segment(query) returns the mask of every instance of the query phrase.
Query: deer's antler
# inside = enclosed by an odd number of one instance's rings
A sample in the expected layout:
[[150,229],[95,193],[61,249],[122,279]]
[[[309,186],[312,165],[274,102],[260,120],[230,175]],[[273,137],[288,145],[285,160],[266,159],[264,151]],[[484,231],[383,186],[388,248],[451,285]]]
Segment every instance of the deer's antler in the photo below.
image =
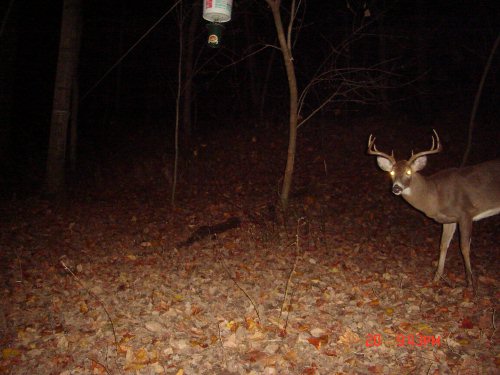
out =
[[396,162],[393,151],[392,150],[391,155],[389,155],[383,152],[377,150],[376,146],[375,145],[375,140],[376,138],[371,135],[369,137],[368,144],[368,148],[367,153],[370,155],[380,156],[385,158],[389,160],[392,164],[395,164]]
[[427,155],[438,153],[442,150],[442,148],[439,137],[435,129],[433,129],[432,144],[431,148],[429,150],[420,152],[414,155],[412,150],[412,154],[408,162],[410,164],[418,158],[422,156]]

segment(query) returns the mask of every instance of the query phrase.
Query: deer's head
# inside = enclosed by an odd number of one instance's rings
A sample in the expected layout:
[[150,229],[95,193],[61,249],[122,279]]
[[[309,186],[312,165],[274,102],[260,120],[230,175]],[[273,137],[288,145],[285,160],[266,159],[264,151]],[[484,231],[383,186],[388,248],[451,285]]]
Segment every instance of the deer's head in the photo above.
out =
[[371,134],[368,141],[368,154],[377,156],[377,163],[380,168],[390,174],[393,183],[392,187],[392,191],[395,195],[410,194],[412,177],[416,173],[424,168],[427,162],[427,155],[440,152],[442,148],[440,142],[437,132],[433,130],[435,136],[432,137],[432,147],[428,150],[416,154],[412,154],[409,160],[404,160],[396,161],[393,151],[391,155],[378,151],[375,145],[375,138]]

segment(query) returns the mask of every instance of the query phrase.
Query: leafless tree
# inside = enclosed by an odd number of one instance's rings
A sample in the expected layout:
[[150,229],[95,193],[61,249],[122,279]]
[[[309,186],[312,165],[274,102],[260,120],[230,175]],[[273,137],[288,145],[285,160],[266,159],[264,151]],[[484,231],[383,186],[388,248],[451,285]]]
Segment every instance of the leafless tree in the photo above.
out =
[[192,135],[192,115],[193,93],[193,80],[195,73],[194,65],[195,61],[194,54],[196,33],[201,19],[201,0],[194,0],[189,16],[190,18],[186,38],[184,38],[184,46],[183,50],[185,55],[183,65],[183,74],[184,78],[182,94],[182,121],[184,137],[189,139]]
[[[348,36],[340,44],[335,46],[324,37],[324,42],[329,44],[330,51],[318,65],[316,69],[299,91],[297,82],[296,69],[292,53],[294,29],[297,33],[300,27],[293,26],[302,1],[292,0],[288,12],[288,24],[284,26],[281,15],[281,0],[266,0],[271,10],[288,79],[289,99],[289,139],[287,159],[281,192],[281,201],[283,208],[287,207],[291,188],[294,166],[298,128],[327,106],[332,104],[351,102],[364,104],[369,103],[387,103],[387,89],[391,86],[390,82],[397,76],[393,71],[393,61],[386,57],[386,46],[379,41],[379,59],[368,67],[365,60],[361,66],[356,67],[351,64],[352,45],[366,36],[364,31],[383,16],[383,11],[378,11],[376,17],[372,16],[366,4],[361,8],[357,9],[348,8],[354,13],[352,29]],[[316,97],[316,102],[313,106],[306,108],[307,99],[312,93]]]
[[287,209],[293,176],[296,149],[298,113],[298,90],[294,64],[292,54],[292,36],[293,24],[297,8],[294,0],[292,0],[291,12],[286,34],[282,19],[280,10],[281,0],[265,0],[271,9],[282,55],[286,70],[288,80],[289,96],[289,139],[287,155],[287,159],[281,192],[281,202],[283,209]]
[[48,155],[46,177],[46,191],[53,194],[61,192],[64,186],[68,124],[71,113],[71,100],[73,85],[76,75],[79,50],[79,44],[81,25],[81,0],[64,0],[62,17],[60,41],[52,112]]

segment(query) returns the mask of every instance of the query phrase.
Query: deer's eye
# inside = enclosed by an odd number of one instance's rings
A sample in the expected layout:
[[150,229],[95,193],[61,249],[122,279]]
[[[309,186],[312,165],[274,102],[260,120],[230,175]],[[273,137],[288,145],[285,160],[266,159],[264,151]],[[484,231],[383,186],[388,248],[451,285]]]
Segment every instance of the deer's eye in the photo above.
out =
[[410,176],[412,174],[411,169],[407,169],[405,172],[407,176]]
[[393,170],[391,170],[390,173],[391,176],[394,176],[395,175],[395,171]]

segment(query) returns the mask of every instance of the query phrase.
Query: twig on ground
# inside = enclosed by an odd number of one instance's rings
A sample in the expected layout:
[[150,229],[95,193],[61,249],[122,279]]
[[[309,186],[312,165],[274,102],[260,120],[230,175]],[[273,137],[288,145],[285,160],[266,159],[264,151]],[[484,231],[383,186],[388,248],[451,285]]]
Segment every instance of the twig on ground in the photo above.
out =
[[[279,320],[281,319],[284,308],[287,301],[288,295],[292,277],[295,271],[298,261],[301,256],[300,247],[300,228],[305,222],[304,217],[302,217],[297,220],[296,237],[295,246],[296,244],[296,254],[293,266],[289,274],[285,288],[285,292],[282,305],[280,311]],[[287,327],[289,314],[288,313],[285,322],[282,328],[285,332]],[[291,305],[293,295],[293,291],[288,304]]]
[[223,360],[226,365],[226,361],[225,352],[221,335],[220,324],[220,322],[217,322],[218,333],[218,337],[221,348]]
[[256,304],[252,298],[250,296],[245,290],[244,288],[240,286],[236,280],[231,274],[229,270],[222,257],[217,253],[218,260],[219,260],[222,266],[226,272],[228,276],[234,283],[243,293],[251,303],[255,311],[260,324],[262,324],[261,318]]
[[88,359],[96,364],[100,366],[104,369],[107,374],[111,374],[111,373],[106,366],[101,363],[97,360],[93,358],[89,357]]
[[20,274],[19,280],[16,280],[17,283],[23,283],[24,279],[23,274],[23,270],[21,258],[17,250],[15,250],[15,254],[19,270],[19,276]]
[[495,333],[497,329],[495,320],[496,310],[497,309],[493,309],[492,316],[492,325],[494,329],[494,331]]
[[[118,346],[119,346],[117,337],[114,325],[110,315],[103,302],[102,299],[93,292],[87,287],[84,284],[80,278],[65,264],[63,260],[60,260],[60,262],[63,267],[69,274],[73,276],[73,277],[81,287],[99,303],[103,309],[111,326],[112,331],[114,339],[115,349],[118,354]],[[105,370],[109,373],[108,369]]]

